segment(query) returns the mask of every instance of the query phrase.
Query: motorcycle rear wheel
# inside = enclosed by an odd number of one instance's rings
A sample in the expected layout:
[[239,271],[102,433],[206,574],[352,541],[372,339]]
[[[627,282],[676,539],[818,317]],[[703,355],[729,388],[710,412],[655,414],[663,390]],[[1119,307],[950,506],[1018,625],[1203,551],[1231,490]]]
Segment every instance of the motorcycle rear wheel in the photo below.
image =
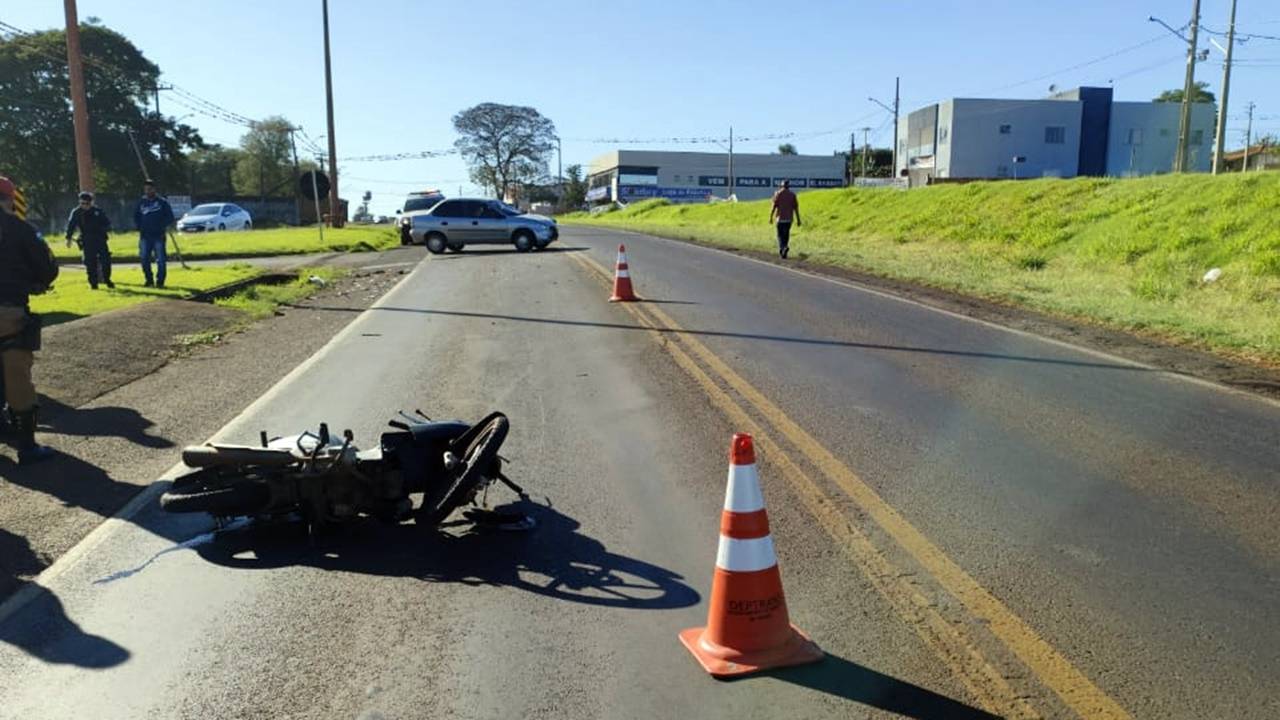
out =
[[175,513],[189,513],[204,512],[221,517],[252,515],[265,508],[270,498],[270,490],[263,482],[240,475],[222,475],[210,467],[187,474],[175,479],[170,489],[160,496],[160,505],[165,511]]
[[440,485],[444,492],[434,492],[429,487],[415,517],[415,523],[434,527],[445,519],[456,509],[471,498],[488,471],[496,474],[498,467],[498,453],[509,429],[509,421],[501,412],[494,412],[469,429],[451,443],[452,451],[459,455],[460,462],[458,471],[449,475]]

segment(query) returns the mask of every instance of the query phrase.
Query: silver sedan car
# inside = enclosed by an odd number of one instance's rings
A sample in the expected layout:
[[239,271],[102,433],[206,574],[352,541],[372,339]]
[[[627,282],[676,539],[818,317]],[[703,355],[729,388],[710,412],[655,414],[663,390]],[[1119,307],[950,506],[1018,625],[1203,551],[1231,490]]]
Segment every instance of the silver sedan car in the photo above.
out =
[[554,219],[545,216],[526,213],[496,200],[459,198],[446,200],[434,206],[430,211],[412,216],[410,234],[414,244],[425,244],[430,252],[438,254],[448,249],[460,253],[467,245],[486,244],[512,244],[519,253],[542,249],[558,238],[558,228]]

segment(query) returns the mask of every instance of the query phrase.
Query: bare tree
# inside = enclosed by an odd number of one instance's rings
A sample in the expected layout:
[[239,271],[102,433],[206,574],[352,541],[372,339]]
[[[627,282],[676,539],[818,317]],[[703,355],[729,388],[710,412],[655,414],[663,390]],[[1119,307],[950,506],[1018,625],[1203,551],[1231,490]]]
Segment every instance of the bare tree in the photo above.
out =
[[483,103],[460,112],[453,117],[454,128],[461,135],[455,143],[457,149],[470,166],[470,177],[476,184],[492,189],[498,198],[502,198],[504,191],[514,183],[533,181],[546,174],[546,157],[555,146],[556,133],[554,124],[532,107]]

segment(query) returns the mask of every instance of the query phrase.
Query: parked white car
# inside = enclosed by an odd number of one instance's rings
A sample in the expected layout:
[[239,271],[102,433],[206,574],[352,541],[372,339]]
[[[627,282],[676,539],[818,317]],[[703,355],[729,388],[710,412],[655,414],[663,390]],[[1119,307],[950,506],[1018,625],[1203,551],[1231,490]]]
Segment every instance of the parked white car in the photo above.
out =
[[197,206],[182,216],[176,223],[179,232],[205,232],[235,230],[252,230],[252,218],[248,212],[236,205],[229,203],[210,203]]

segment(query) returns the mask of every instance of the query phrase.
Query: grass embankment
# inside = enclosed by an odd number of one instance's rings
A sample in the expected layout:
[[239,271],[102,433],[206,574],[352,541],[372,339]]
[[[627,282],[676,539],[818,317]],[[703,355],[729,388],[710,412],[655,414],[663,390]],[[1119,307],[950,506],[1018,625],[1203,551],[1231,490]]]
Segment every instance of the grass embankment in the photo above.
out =
[[117,286],[112,290],[102,286],[97,290],[91,290],[83,273],[63,270],[50,292],[30,298],[32,311],[41,314],[46,325],[64,322],[95,314],[161,298],[187,298],[201,292],[259,274],[259,270],[246,264],[185,268],[175,265],[169,266],[165,288],[144,287],[144,280],[141,270],[130,268],[115,268],[111,277]]
[[282,284],[258,284],[252,285],[230,297],[215,300],[215,304],[242,310],[252,319],[260,319],[272,315],[279,306],[299,302],[345,274],[341,269],[325,267],[299,269],[297,279],[291,282]]
[[[284,228],[243,232],[224,232],[177,234],[177,240],[184,258],[188,260],[198,259],[265,256],[333,252],[351,252],[384,250],[399,245],[399,238],[391,225],[369,225],[365,226],[349,226],[339,229],[325,228],[323,244],[315,227]],[[138,260],[138,237],[136,232],[113,233],[109,242],[113,259],[119,261]],[[48,241],[59,259],[77,261],[81,256],[79,250],[74,244],[68,248],[60,237],[50,236]],[[170,263],[176,262],[177,256],[171,241],[167,247]]]
[[[890,189],[848,189],[804,192],[799,196],[804,225],[793,232],[791,257],[936,286],[1280,365],[1280,172],[1212,177],[1202,175],[1168,176],[1134,179],[1053,179],[932,186],[904,192]],[[671,205],[658,199],[597,216],[571,215],[565,221],[611,226],[721,246],[776,252],[768,201],[709,205]],[[1223,271],[1216,283],[1200,281],[1215,266]]]

